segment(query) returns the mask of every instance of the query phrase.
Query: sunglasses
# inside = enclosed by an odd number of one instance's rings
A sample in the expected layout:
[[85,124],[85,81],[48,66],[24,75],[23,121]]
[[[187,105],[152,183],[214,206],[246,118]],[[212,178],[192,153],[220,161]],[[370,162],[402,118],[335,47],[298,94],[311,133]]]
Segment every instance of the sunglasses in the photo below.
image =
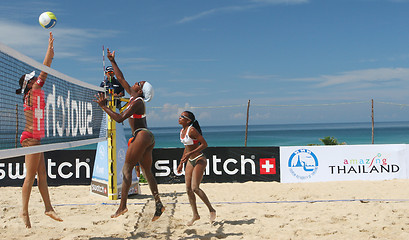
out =
[[183,115],[180,115],[180,118],[190,120],[190,121],[192,120],[188,117]]

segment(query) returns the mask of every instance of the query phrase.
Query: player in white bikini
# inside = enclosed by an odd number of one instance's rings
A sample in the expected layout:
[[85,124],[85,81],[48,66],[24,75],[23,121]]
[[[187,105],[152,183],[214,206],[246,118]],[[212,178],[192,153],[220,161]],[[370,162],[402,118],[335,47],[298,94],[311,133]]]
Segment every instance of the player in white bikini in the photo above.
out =
[[155,143],[154,137],[151,131],[147,127],[145,108],[145,102],[150,101],[153,96],[153,90],[152,85],[145,81],[137,82],[131,87],[125,79],[115,60],[115,51],[111,52],[108,48],[107,56],[111,63],[118,80],[130,96],[128,107],[120,114],[113,111],[105,105],[107,100],[104,93],[100,93],[95,101],[111,118],[120,123],[128,119],[132,130],[133,138],[128,142],[129,146],[126,153],[125,162],[122,171],[123,175],[123,179],[120,205],[115,213],[110,217],[115,218],[127,212],[127,200],[132,178],[132,174],[134,166],[139,163],[142,169],[143,173],[147,180],[156,204],[155,212],[152,221],[157,220],[161,215],[165,209],[160,199],[157,183],[151,171],[152,161],[152,153]]
[[209,209],[210,215],[210,223],[213,223],[216,217],[216,211],[212,206],[206,194],[199,186],[202,180],[207,163],[206,156],[201,152],[208,146],[205,139],[203,138],[200,126],[193,113],[185,110],[179,117],[179,124],[182,125],[182,129],[180,133],[180,140],[185,146],[184,152],[177,170],[178,173],[182,172],[183,164],[186,163],[185,174],[186,190],[193,213],[193,218],[186,225],[191,226],[194,222],[200,219],[200,216],[197,209],[195,193],[196,193]]

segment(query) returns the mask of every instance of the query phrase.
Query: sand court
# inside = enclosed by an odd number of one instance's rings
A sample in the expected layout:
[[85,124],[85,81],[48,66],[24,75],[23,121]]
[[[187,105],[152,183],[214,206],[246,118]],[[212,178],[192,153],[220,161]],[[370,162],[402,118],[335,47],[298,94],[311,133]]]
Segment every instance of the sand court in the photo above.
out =
[[37,189],[33,188],[30,204],[31,229],[26,229],[18,214],[21,208],[21,187],[2,187],[0,201],[1,212],[0,225],[2,239],[214,239],[409,239],[409,191],[407,190],[408,180],[388,180],[386,181],[349,181],[343,182],[309,183],[250,182],[242,183],[203,183],[201,186],[211,200],[217,212],[217,217],[213,225],[209,223],[209,213],[205,205],[197,198],[198,208],[201,219],[195,222],[193,226],[185,226],[192,216],[184,184],[160,184],[159,189],[166,210],[159,220],[151,222],[154,211],[154,203],[147,185],[142,185],[142,195],[131,196],[128,202],[128,212],[117,218],[111,220],[110,215],[116,211],[119,201],[113,201],[89,192],[89,186],[70,186],[50,187],[51,199],[57,212],[64,222],[57,222],[44,215],[44,207]]

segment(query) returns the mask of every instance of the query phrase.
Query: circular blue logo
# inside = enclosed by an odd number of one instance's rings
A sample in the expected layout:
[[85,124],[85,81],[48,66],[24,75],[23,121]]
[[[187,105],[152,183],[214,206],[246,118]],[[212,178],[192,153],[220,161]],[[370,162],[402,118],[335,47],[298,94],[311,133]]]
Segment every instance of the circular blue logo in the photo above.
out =
[[315,175],[318,169],[318,160],[316,156],[311,150],[305,149],[300,149],[293,152],[289,159],[288,164],[289,169],[292,175],[299,179],[303,180],[304,179],[310,178],[314,175]]

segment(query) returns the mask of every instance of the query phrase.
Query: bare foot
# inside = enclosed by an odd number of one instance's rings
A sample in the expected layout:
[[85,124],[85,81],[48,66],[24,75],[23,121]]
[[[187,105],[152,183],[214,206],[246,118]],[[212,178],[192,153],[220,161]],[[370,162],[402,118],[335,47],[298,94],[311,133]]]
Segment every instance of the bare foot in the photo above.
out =
[[22,219],[26,227],[27,228],[31,228],[31,225],[28,213],[24,213],[22,212],[21,211],[20,216]]
[[57,221],[62,222],[63,220],[58,216],[56,212],[52,210],[53,211],[49,211],[45,212],[45,216],[46,215]]
[[185,225],[190,226],[192,226],[194,222],[200,219],[200,216],[195,216]]
[[216,211],[212,211],[214,212],[210,212],[210,223],[212,224],[216,218]]
[[156,204],[156,210],[152,219],[152,222],[155,221],[160,218],[160,217],[165,210],[165,208],[161,202],[157,203]]
[[121,210],[119,209],[117,210],[115,214],[111,215],[111,218],[115,218],[120,216],[126,213],[128,210],[127,208]]

